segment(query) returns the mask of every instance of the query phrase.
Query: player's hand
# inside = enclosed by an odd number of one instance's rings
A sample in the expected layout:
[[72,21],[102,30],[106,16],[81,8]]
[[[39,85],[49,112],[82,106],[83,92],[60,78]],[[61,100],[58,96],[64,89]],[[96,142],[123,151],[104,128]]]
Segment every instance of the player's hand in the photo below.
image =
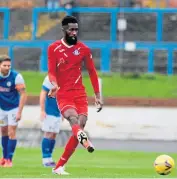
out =
[[21,113],[19,111],[16,115],[16,122],[20,121],[21,117]]
[[100,93],[97,93],[95,96],[95,103],[97,110],[97,112],[100,112],[102,110],[103,104],[101,98]]
[[46,117],[46,115],[45,111],[41,111],[41,113],[40,118],[42,122]]
[[53,88],[55,89],[51,89],[48,94],[49,97],[54,98],[56,97],[57,89],[58,88]]
[[56,96],[56,94],[59,88],[55,83],[54,86],[50,91],[49,90],[48,96],[52,98],[55,98]]

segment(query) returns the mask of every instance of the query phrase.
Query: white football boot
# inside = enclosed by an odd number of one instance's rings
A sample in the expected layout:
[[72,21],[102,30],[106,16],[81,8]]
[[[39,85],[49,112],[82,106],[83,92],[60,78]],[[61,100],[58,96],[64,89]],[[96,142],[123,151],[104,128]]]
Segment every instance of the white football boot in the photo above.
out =
[[86,133],[84,131],[80,130],[79,130],[77,134],[77,138],[80,144],[84,146],[84,148],[86,148],[89,153],[95,152],[94,151],[95,149],[91,142],[89,140]]
[[58,169],[52,169],[52,173],[60,175],[69,175],[69,173],[65,171],[65,168],[61,166],[61,167],[56,168]]

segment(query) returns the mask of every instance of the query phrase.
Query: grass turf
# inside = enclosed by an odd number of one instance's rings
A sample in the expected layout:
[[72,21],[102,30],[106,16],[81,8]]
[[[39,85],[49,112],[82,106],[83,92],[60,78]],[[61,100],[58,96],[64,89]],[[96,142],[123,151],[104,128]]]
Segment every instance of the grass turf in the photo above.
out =
[[[177,89],[176,85],[177,81],[177,76],[154,75],[153,76],[145,75],[143,75],[137,78],[132,78],[129,76],[122,77],[118,74],[105,75],[101,74],[100,75],[100,76],[103,80],[103,93],[104,97],[142,97],[163,98],[176,98],[177,96]],[[28,72],[22,72],[26,82],[27,90],[29,95],[39,95],[42,83],[43,80],[46,74],[44,73],[34,72],[30,72],[26,71]],[[88,75],[84,75],[84,83],[89,96],[93,96],[93,90]]]
[[[161,176],[157,174],[154,170],[153,165],[154,160],[160,153],[152,153],[132,152],[110,151],[96,151],[92,154],[87,153],[84,149],[78,149],[66,166],[66,171],[70,172],[71,176],[62,176],[62,178],[67,177],[74,178],[168,178],[177,178],[177,172],[175,168],[172,173],[167,176]],[[13,168],[0,168],[0,178],[61,178],[60,176],[51,173],[51,168],[46,168],[42,167],[41,162],[41,156],[40,149],[17,148],[16,153],[14,159],[14,164]],[[56,149],[54,153],[54,158],[57,159],[61,154],[63,149]],[[169,154],[175,159],[177,158],[177,154]]]

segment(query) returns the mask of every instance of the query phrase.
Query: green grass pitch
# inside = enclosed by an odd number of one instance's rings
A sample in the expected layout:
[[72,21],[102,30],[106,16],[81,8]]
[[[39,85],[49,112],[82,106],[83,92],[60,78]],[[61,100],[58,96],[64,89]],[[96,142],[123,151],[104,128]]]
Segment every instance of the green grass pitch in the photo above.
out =
[[[51,168],[46,168],[42,167],[41,162],[41,153],[39,148],[33,149],[25,148],[27,149],[21,148],[17,148],[14,158],[14,164],[13,168],[0,168],[0,178],[66,178],[126,178],[177,178],[177,172],[175,168],[170,175],[166,176],[161,176],[155,173],[153,166],[154,159],[161,153],[154,153],[132,152],[110,151],[99,150],[91,154],[86,151],[87,150],[82,149],[78,149],[66,166],[66,171],[70,172],[71,176],[61,176],[55,175],[51,173]],[[63,149],[56,148],[54,154],[54,159],[58,159],[61,154]],[[177,154],[170,154],[171,156],[177,161]]]
[[[103,80],[103,96],[106,97],[142,97],[163,98],[177,98],[177,88],[175,84],[177,84],[177,76],[173,76],[159,75],[155,74],[150,76],[148,75],[142,75],[138,78],[131,78],[127,75],[124,77],[122,77],[118,74],[111,74],[107,75],[101,74],[99,75]],[[22,72],[23,75],[26,83],[28,95],[39,95],[41,88],[42,83],[44,78],[46,74],[45,73],[33,72],[25,71],[27,72]],[[92,87],[88,75],[84,75],[83,80],[89,97],[94,95]]]

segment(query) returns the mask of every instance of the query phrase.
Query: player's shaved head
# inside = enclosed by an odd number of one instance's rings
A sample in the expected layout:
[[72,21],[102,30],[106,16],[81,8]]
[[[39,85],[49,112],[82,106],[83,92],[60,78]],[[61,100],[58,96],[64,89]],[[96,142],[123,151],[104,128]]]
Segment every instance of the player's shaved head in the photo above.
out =
[[4,62],[5,61],[11,61],[10,57],[6,55],[0,55],[0,63]]

